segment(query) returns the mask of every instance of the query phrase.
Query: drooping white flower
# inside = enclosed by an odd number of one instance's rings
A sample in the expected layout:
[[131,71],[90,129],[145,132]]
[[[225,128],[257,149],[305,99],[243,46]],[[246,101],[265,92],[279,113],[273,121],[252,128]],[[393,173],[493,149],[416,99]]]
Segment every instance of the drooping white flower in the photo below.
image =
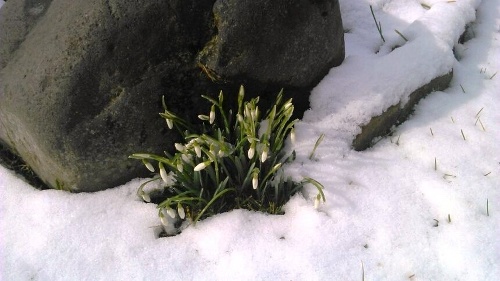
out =
[[198,115],[198,118],[201,120],[205,121],[209,120],[209,117],[206,115]]
[[177,164],[177,170],[182,173],[183,171],[183,166],[181,162],[179,161]]
[[209,123],[212,124],[214,123],[215,119],[215,109],[213,105],[211,108],[211,110],[209,116]]
[[315,199],[314,204],[314,208],[317,209],[319,208],[320,202],[320,194],[318,194]]
[[255,151],[255,145],[252,143],[249,150],[248,151],[248,158],[251,159],[254,157]]
[[185,150],[185,146],[179,143],[175,143],[175,147],[179,152],[183,152]]
[[296,141],[295,130],[293,126],[290,133],[290,136],[292,144],[295,144]]
[[149,162],[146,160],[144,159],[142,160],[147,169],[152,172],[155,172],[154,166]]
[[268,146],[266,145],[264,145],[264,148],[262,150],[261,157],[261,161],[262,163],[265,162],[268,156]]
[[151,202],[151,198],[150,198],[149,194],[148,194],[144,191],[141,189],[140,195],[144,201],[149,203]]
[[168,226],[169,222],[168,220],[163,213],[163,210],[159,212],[160,220],[162,224],[162,225],[167,226]]
[[197,156],[197,157],[201,157],[202,155],[202,151],[200,146],[196,143],[194,145],[195,152]]
[[253,176],[252,183],[253,189],[257,189],[258,185],[258,173],[254,173]]
[[185,217],[185,211],[181,204],[178,204],[177,212],[178,212],[180,219],[184,219]]
[[161,177],[164,182],[164,183],[168,183],[168,176],[166,171],[163,165],[164,164],[160,162],[159,166],[160,170],[160,175]]
[[168,118],[167,117],[166,121],[168,128],[171,129],[173,128],[173,120]]
[[206,161],[204,162],[203,162],[194,167],[194,171],[200,171],[204,169],[209,165],[210,165],[211,161]]
[[167,214],[172,218],[175,218],[176,216],[177,215],[175,210],[169,207],[167,207],[166,212],[167,210]]
[[191,161],[191,155],[183,154],[181,156],[182,160],[186,163],[190,163]]

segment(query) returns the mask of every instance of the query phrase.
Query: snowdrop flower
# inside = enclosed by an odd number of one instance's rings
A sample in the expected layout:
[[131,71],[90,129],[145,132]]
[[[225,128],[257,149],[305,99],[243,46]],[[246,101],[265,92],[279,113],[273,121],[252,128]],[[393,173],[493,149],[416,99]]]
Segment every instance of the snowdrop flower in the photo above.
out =
[[199,164],[196,167],[195,165],[194,171],[200,171],[206,168],[206,167],[210,165],[211,161],[206,161],[204,162],[203,162]]
[[173,120],[168,118],[167,117],[166,121],[168,128],[171,129],[173,128]]
[[223,156],[224,158],[225,154],[223,150],[219,150],[218,153],[218,157],[222,158]]
[[295,130],[293,126],[290,133],[290,136],[292,144],[295,144],[296,138],[295,134]]
[[168,183],[168,176],[166,171],[163,165],[164,164],[160,162],[159,166],[160,170],[160,175],[161,177],[164,182],[164,183]]
[[251,116],[253,120],[257,120],[258,116],[258,107],[254,108],[256,109],[251,110]]
[[320,194],[318,194],[315,199],[314,204],[314,208],[317,209],[319,208],[320,202]]
[[237,119],[240,123],[243,122],[243,116],[242,118],[241,114],[237,114]]
[[168,220],[165,216],[163,212],[163,210],[159,212],[160,220],[163,226],[168,226],[169,222],[168,224]]
[[155,170],[152,164],[146,160],[144,159],[142,160],[147,169],[152,172],[155,172]]
[[190,163],[191,161],[190,155],[191,157],[191,155],[182,154],[181,156],[182,160],[186,163]]
[[179,143],[175,143],[175,147],[179,152],[183,152],[185,150],[185,146]]
[[182,173],[183,171],[183,166],[181,162],[179,161],[177,164],[177,170]]
[[201,155],[202,150],[201,152],[201,148],[196,142],[194,145],[195,152],[197,156],[197,157],[201,157],[202,153]]
[[176,216],[176,211],[173,209],[169,207],[167,207],[166,211],[168,215],[172,218],[175,218]]
[[205,115],[198,115],[198,118],[201,120],[205,121],[209,120],[209,117]]
[[252,142],[250,149],[248,151],[248,158],[251,159],[254,157],[255,151],[255,146]]
[[177,211],[179,215],[180,219],[184,219],[185,217],[185,211],[181,204],[179,203],[177,207]]
[[140,194],[142,198],[144,201],[149,203],[151,202],[151,198],[150,198],[149,194],[148,194],[142,190],[141,189],[141,193]]
[[258,174],[257,172],[253,174],[252,184],[253,188],[253,189],[257,189],[258,185]]
[[261,161],[262,163],[266,161],[268,154],[268,146],[266,145],[264,145],[264,147],[262,151],[261,157]]
[[212,104],[211,110],[209,116],[209,123],[212,124],[214,123],[215,117],[215,109],[213,105]]

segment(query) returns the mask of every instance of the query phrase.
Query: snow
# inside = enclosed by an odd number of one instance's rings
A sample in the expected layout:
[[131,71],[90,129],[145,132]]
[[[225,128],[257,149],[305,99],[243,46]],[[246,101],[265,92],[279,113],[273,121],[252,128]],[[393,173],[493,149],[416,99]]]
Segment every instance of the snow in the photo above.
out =
[[[12,172],[0,166],[0,280],[356,280],[363,280],[363,266],[365,280],[496,280],[500,274],[500,207],[500,113],[499,102],[500,76],[492,76],[500,70],[500,2],[489,0],[426,1],[402,0],[341,0],[340,4],[346,33],[346,58],[343,64],[333,69],[312,92],[311,107],[296,126],[296,144],[287,146],[297,150],[297,160],[285,170],[298,179],[308,175],[325,185],[326,202],[314,210],[315,187],[309,187],[292,198],[285,207],[285,215],[275,216],[243,210],[236,210],[209,218],[185,229],[179,236],[158,239],[159,223],[156,205],[143,203],[136,195],[137,188],[145,179],[136,179],[120,187],[95,193],[70,194],[60,191],[39,191],[28,185]],[[381,139],[374,147],[362,152],[351,150],[350,143],[362,125],[434,77],[448,73],[453,68],[455,74],[449,89],[433,93],[419,103],[410,119],[394,129],[393,135]],[[472,22],[473,37],[462,45],[456,43],[466,24]],[[370,3],[381,24],[386,43],[381,40],[370,12]],[[322,132],[325,136],[312,161],[308,158],[316,140]],[[405,42],[393,29],[400,31],[410,42]],[[420,3],[432,6],[428,11]],[[460,59],[454,59],[453,48]]]

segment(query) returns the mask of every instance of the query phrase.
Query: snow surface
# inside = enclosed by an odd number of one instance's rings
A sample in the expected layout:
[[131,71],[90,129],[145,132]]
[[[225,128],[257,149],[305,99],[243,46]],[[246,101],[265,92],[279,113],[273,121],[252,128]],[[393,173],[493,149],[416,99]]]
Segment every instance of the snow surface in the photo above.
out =
[[[286,171],[298,179],[308,175],[324,184],[327,202],[314,210],[315,189],[310,187],[293,197],[285,207],[286,215],[276,216],[242,210],[236,210],[209,218],[189,227],[178,236],[158,239],[159,223],[155,204],[142,203],[136,195],[137,188],[145,179],[137,179],[117,188],[94,193],[71,194],[55,190],[39,191],[27,184],[12,172],[0,166],[0,280],[363,280],[363,267],[365,280],[498,280],[500,273],[500,107],[499,103],[500,76],[493,76],[500,70],[500,0],[423,0],[340,0],[346,36],[346,59],[342,65],[333,69],[312,92],[310,109],[296,126],[297,142],[293,147],[298,153],[297,159]],[[382,139],[372,148],[362,152],[353,151],[349,146],[361,125],[433,78],[448,72],[454,68],[454,77],[448,89],[430,95],[419,103],[412,118],[395,129],[393,135]],[[382,26],[386,44],[380,39],[369,9],[371,3]],[[471,22],[472,38],[462,45],[456,43],[466,24]],[[325,138],[312,161],[307,158],[316,140],[324,132]],[[410,40],[406,42],[395,31],[395,28]],[[420,3],[432,7],[428,11]]]

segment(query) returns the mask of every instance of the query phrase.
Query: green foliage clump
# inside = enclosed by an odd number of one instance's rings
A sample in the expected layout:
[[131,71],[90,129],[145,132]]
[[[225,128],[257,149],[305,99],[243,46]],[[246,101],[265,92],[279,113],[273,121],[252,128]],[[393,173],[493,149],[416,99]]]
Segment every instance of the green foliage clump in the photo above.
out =
[[138,194],[146,201],[151,201],[150,195],[144,191],[145,184],[159,179],[163,186],[158,207],[161,220],[164,225],[168,224],[169,218],[195,223],[199,220],[215,214],[238,208],[267,212],[273,214],[282,213],[282,208],[289,198],[309,182],[318,188],[318,194],[315,204],[325,200],[321,184],[309,177],[300,182],[295,182],[283,174],[283,165],[293,160],[296,152],[287,154],[283,149],[287,136],[293,133],[295,120],[291,120],[294,107],[291,99],[284,101],[282,90],[277,96],[275,102],[262,119],[258,104],[260,98],[254,98],[249,101],[244,101],[244,88],[240,87],[235,115],[232,110],[226,111],[223,106],[223,92],[219,94],[218,99],[202,96],[211,103],[209,115],[198,115],[199,119],[205,121],[199,127],[189,123],[167,109],[165,102],[163,104],[165,111],[159,114],[165,119],[169,129],[177,128],[186,143],[175,143],[176,152],[172,155],[166,151],[164,156],[145,153],[132,154],[131,158],[142,160],[145,165],[151,172],[155,172],[155,168],[150,161],[158,162],[159,175],[139,187]]

